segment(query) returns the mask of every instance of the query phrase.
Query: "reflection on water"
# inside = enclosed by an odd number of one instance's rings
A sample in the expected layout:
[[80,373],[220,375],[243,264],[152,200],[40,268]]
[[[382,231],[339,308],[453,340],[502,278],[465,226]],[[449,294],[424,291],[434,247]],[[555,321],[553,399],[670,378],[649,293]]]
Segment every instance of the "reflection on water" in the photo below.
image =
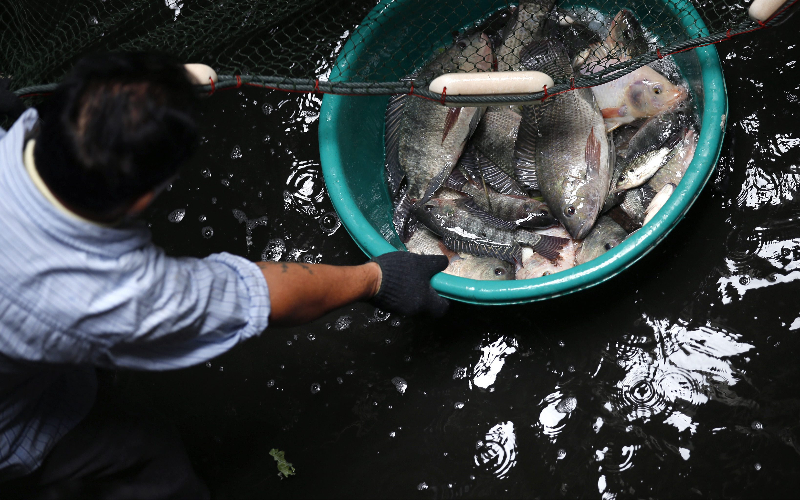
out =
[[470,387],[474,385],[483,389],[495,390],[489,386],[494,384],[499,373],[503,367],[507,356],[516,352],[517,348],[517,342],[512,338],[502,337],[491,343],[478,347],[481,352],[481,357],[474,367]]
[[653,329],[653,343],[648,345],[639,338],[624,339],[613,348],[618,366],[626,372],[624,378],[616,384],[617,391],[610,402],[611,411],[621,415],[628,420],[645,423],[659,414],[664,423],[672,425],[680,431],[689,430],[692,434],[696,432],[697,425],[689,415],[694,413],[697,407],[711,399],[732,405],[743,404],[730,390],[740,379],[737,370],[731,366],[731,359],[753,348],[751,344],[737,341],[741,337],[710,325],[689,330],[684,324],[670,325],[666,320],[657,320],[645,317],[645,323]]
[[476,443],[475,465],[485,470],[500,479],[507,477],[510,471],[516,464],[516,446],[514,428],[513,422],[502,422],[492,427],[486,434],[484,439]]

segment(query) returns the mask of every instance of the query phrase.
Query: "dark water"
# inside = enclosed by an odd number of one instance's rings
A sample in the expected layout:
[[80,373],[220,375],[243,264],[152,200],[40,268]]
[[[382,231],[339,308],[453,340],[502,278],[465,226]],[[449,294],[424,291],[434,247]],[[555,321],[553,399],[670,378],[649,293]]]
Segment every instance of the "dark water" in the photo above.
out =
[[[176,423],[197,466],[217,498],[570,498],[796,497],[800,483],[800,337],[800,203],[800,41],[795,22],[719,44],[729,95],[729,127],[717,173],[682,222],[654,251],[621,275],[590,290],[537,304],[491,308],[455,303],[443,320],[382,316],[365,303],[346,308],[301,328],[272,328],[207,365],[172,373],[139,373],[119,376],[118,391],[134,407],[147,406]],[[367,260],[337,221],[321,177],[317,143],[319,97],[248,90],[218,93],[204,103],[201,153],[148,213],[156,242],[172,254],[200,256],[224,250],[249,257],[345,264]],[[270,448],[284,450],[297,475],[280,480]]]

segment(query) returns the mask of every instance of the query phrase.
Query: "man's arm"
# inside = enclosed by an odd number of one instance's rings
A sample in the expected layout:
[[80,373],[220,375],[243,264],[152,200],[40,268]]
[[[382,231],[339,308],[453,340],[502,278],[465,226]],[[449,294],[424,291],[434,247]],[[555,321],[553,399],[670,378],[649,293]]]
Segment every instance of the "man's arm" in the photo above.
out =
[[356,301],[367,301],[377,294],[381,283],[381,270],[379,264],[372,262],[357,266],[336,266],[332,265],[276,262],[258,262],[269,288],[271,308],[270,323],[280,325],[291,325],[304,323],[313,320],[329,311]]
[[369,301],[374,305],[388,312],[407,314],[427,313],[436,316],[444,315],[448,307],[448,302],[437,294],[430,284],[431,276],[447,268],[448,260],[445,256],[426,256],[400,251],[384,254],[363,265],[357,266],[345,266],[276,262],[258,262],[269,289],[271,308],[270,323],[286,325],[311,321],[333,309],[358,301]]

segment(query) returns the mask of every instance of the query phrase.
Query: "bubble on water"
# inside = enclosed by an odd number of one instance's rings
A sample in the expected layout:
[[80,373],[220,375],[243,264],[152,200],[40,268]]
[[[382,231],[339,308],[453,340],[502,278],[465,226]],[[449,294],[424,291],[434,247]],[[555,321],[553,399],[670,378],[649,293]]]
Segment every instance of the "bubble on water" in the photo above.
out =
[[428,485],[424,482],[421,483],[417,485],[417,489],[420,491],[426,490],[428,489]]
[[231,186],[230,185],[230,181],[227,179],[222,179],[221,182],[221,184],[227,187]]
[[266,103],[262,106],[262,110],[265,115],[267,115],[271,114],[274,109],[274,108],[270,103]]
[[263,137],[262,142],[265,143],[265,144],[270,142],[271,140],[271,136],[268,134],[267,134]]
[[557,460],[561,460],[565,458],[566,456],[566,450],[562,449],[559,449],[557,452]]
[[404,394],[408,386],[407,382],[402,378],[400,377],[394,377],[391,381],[396,388],[399,393]]
[[238,159],[242,158],[242,151],[239,145],[235,145],[231,153],[231,159]]
[[291,340],[287,340],[286,344],[290,346],[292,345],[292,341]]
[[198,217],[198,221],[203,222],[205,222],[207,219],[206,215],[202,214]]
[[206,362],[205,365],[207,368],[211,368],[212,365],[210,361],[208,362]]
[[217,198],[212,196],[211,201],[212,204],[216,204],[217,202]]
[[380,321],[384,321],[386,320],[390,317],[390,313],[381,310],[376,308],[373,314],[373,319],[380,322]]
[[347,375],[353,375],[354,373],[354,371],[353,370],[349,370],[344,373]]
[[276,380],[272,379],[268,381],[266,385],[268,386],[266,387],[273,387],[275,385],[275,381]]
[[752,429],[757,430],[762,430],[763,428],[763,427],[762,423],[758,421],[754,421],[751,425]]
[[97,25],[99,24],[99,20],[95,17],[90,17],[89,22],[89,24],[93,25]]
[[465,405],[463,402],[457,402],[454,404],[454,408],[458,410],[463,409]]
[[284,202],[287,208],[293,208],[298,211],[307,215],[316,216],[319,212],[317,205],[323,201],[325,197],[324,185],[321,177],[318,162],[310,161],[299,161],[295,163],[293,171],[287,179],[286,183],[287,189],[284,193]]
[[396,432],[395,431],[391,431],[389,435],[392,439],[393,438],[396,436]]
[[312,394],[315,394],[321,391],[321,385],[318,383],[312,383],[311,387],[310,389]]
[[336,330],[341,331],[346,329],[350,327],[352,323],[352,318],[346,315],[337,319],[334,326]]
[[224,367],[222,366],[220,366],[219,369],[220,372],[223,372],[224,371]]
[[319,218],[320,227],[325,234],[329,236],[335,233],[341,226],[341,222],[339,216],[334,212],[327,212]]
[[247,217],[244,212],[238,209],[233,209],[232,212],[235,218],[241,223],[241,222],[245,222],[247,221]]
[[577,402],[576,398],[572,397],[568,397],[561,400],[556,406],[556,410],[561,413],[569,413],[573,411],[577,406]]
[[396,317],[391,320],[390,324],[392,327],[396,327],[400,326],[401,322],[399,318]]
[[205,239],[208,239],[212,237],[214,233],[213,228],[210,226],[206,226],[201,229],[201,233]]
[[343,379],[341,377],[337,377],[336,380],[338,384],[343,384]]
[[173,223],[178,223],[182,221],[185,215],[186,211],[187,210],[180,208],[182,209],[177,209],[172,211],[168,216],[168,220]]
[[315,335],[311,333],[310,332],[307,336],[308,340],[312,341],[315,340]]
[[208,178],[211,177],[211,172],[209,168],[206,168],[202,170],[201,174],[204,178]]
[[268,241],[267,245],[262,252],[262,261],[279,261],[285,252],[286,250],[286,246],[284,240],[280,238],[275,238]]

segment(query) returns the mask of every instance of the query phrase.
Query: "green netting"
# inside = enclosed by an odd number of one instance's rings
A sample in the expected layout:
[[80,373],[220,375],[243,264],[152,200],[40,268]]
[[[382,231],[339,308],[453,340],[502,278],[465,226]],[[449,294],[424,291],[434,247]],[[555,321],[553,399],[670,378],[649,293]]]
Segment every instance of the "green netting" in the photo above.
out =
[[[9,76],[18,94],[27,95],[49,90],[81,56],[90,53],[120,50],[158,50],[172,53],[184,61],[208,64],[221,75],[216,89],[250,83],[286,90],[313,91],[343,94],[389,94],[413,91],[418,94],[452,103],[520,101],[521,96],[443,96],[427,91],[426,82],[408,80],[408,68],[418,67],[436,51],[453,43],[454,34],[478,28],[498,38],[516,2],[472,0],[467,8],[464,0],[385,0],[381,1],[297,0],[4,0],[0,5],[0,75]],[[558,79],[550,92],[603,83],[665,55],[703,45],[776,24],[798,0],[789,0],[777,17],[761,24],[749,19],[746,6],[735,0],[651,0],[647,2],[608,0],[593,15],[607,23],[622,8],[630,9],[653,37],[648,52],[588,75]],[[557,2],[553,17],[563,19],[565,10],[581,8],[580,1]],[[526,100],[540,99],[544,93],[525,95]]]

